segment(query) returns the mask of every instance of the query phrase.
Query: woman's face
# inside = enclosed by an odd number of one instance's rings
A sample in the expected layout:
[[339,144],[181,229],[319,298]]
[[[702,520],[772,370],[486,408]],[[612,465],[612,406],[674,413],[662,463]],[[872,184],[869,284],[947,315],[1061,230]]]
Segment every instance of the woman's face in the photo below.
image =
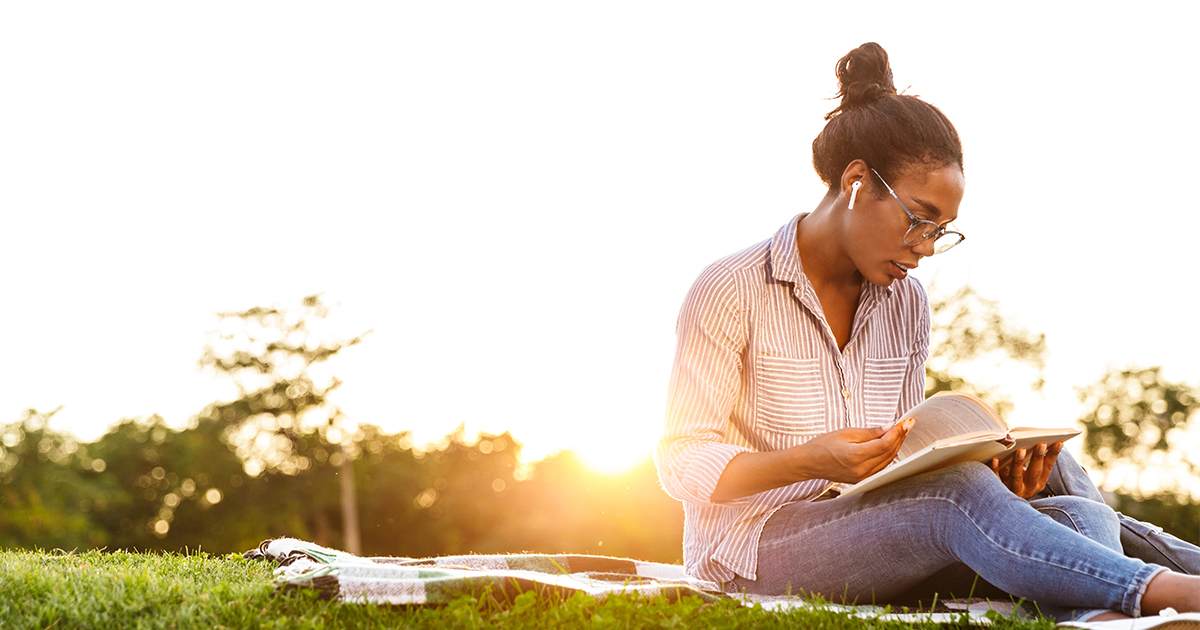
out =
[[[911,224],[909,217],[876,176],[867,171],[853,209],[848,210],[850,236],[847,250],[860,273],[871,283],[886,287],[898,279],[902,279],[925,257],[933,255],[935,242],[931,239],[914,246],[906,246],[903,239]],[[929,169],[914,168],[895,181],[887,182],[916,218],[945,226],[957,218],[965,186],[964,174],[957,165]]]

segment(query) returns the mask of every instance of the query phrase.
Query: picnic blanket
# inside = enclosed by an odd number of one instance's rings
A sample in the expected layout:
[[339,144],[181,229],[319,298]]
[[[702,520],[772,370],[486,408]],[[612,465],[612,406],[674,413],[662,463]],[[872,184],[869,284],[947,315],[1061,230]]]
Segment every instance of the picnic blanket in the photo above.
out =
[[[527,591],[565,596],[583,593],[600,600],[615,594],[635,594],[650,598],[662,595],[672,601],[689,594],[711,602],[719,598],[734,598],[745,604],[780,610],[801,608],[831,610],[859,617],[941,623],[962,623],[965,614],[973,624],[991,624],[986,612],[997,607],[987,602],[943,601],[939,610],[914,613],[893,613],[890,608],[816,603],[796,596],[780,597],[726,594],[717,584],[686,576],[682,566],[611,557],[587,555],[544,555],[532,554],[447,556],[421,559],[397,557],[361,557],[300,540],[287,538],[264,541],[257,549],[244,553],[247,558],[273,560],[280,566],[274,571],[277,589],[315,588],[325,597],[351,603],[412,605],[448,603],[465,593],[489,593],[495,598],[508,601]],[[1000,609],[1007,615],[1011,609]]]
[[276,586],[317,588],[325,595],[345,601],[384,604],[431,604],[448,603],[465,592],[478,593],[488,588],[497,597],[513,596],[529,590],[568,596],[580,591],[599,599],[615,593],[636,593],[647,597],[664,596],[671,600],[691,594],[710,601],[724,596],[717,584],[688,577],[681,566],[591,555],[537,555],[533,554],[448,556],[420,559],[393,557],[361,557],[295,539],[267,540],[245,557],[271,559],[280,564],[276,572]]

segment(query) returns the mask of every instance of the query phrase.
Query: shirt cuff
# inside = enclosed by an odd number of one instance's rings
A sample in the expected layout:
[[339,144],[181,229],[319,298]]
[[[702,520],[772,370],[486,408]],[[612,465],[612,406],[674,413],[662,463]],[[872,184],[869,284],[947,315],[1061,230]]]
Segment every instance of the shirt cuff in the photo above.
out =
[[[712,443],[700,448],[692,454],[683,476],[685,484],[690,494],[698,498],[702,498],[704,503],[715,504],[710,500],[719,480],[730,460],[739,454],[751,451],[747,448],[723,443]],[[736,505],[748,501],[749,497],[745,497],[728,501],[722,501],[719,505]]]

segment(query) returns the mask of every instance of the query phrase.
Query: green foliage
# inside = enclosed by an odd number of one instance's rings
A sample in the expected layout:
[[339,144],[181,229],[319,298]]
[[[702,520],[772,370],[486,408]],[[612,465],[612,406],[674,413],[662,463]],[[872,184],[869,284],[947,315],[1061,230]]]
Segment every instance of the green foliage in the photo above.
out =
[[629,557],[667,563],[682,563],[683,508],[681,504],[667,496],[660,487],[653,462],[648,459],[632,469],[616,475],[598,475],[589,470],[568,450],[544,460],[533,469],[531,478],[516,487],[510,504],[521,515],[502,523],[503,529],[497,532],[491,545],[499,550],[506,540],[517,549],[550,553],[568,552]]
[[311,496],[324,496],[314,478],[295,479],[283,474],[252,477],[243,472],[243,462],[219,439],[224,428],[217,422],[201,419],[193,429],[173,430],[154,418],[151,422],[125,421],[106,434],[91,449],[111,463],[104,477],[118,489],[117,499],[94,513],[98,525],[111,532],[110,545],[117,548],[174,550],[201,547],[230,551],[244,550],[258,544],[264,537],[311,532],[312,513],[308,509]]
[[426,556],[465,553],[543,552],[601,553],[670,562],[681,559],[682,507],[660,490],[651,461],[622,476],[599,476],[585,469],[569,452],[552,456],[531,469],[519,461],[520,445],[510,434],[466,436],[462,427],[435,444],[417,447],[408,432],[389,434],[368,423],[352,425],[328,399],[338,382],[330,376],[319,378],[317,367],[363,337],[341,338],[328,333],[328,309],[317,296],[308,296],[298,308],[263,307],[223,314],[200,363],[237,384],[237,398],[208,405],[183,429],[170,428],[159,417],[121,422],[93,444],[79,446],[45,427],[46,416],[31,414],[24,425],[6,427],[0,470],[7,470],[0,489],[10,510],[0,515],[0,546],[84,548],[101,545],[123,549],[244,551],[271,537],[292,536],[339,548],[349,549],[344,504],[348,484],[360,504],[362,552],[374,555]]
[[[37,415],[32,421],[0,429],[16,447],[5,451],[9,469],[0,488],[0,547],[85,549],[92,547],[150,550],[205,549],[218,552],[244,551],[271,537],[292,536],[342,548],[339,476],[343,468],[329,463],[338,448],[315,433],[296,441],[296,452],[315,462],[308,469],[288,474],[278,469],[249,476],[238,456],[219,440],[224,429],[220,422],[201,417],[193,427],[180,430],[165,426],[160,418],[124,421],[92,444],[74,445],[74,454],[58,463],[28,455],[31,443],[62,444],[68,439],[53,433]],[[661,490],[651,461],[620,475],[599,475],[588,470],[569,451],[553,455],[530,469],[519,462],[520,445],[510,434],[484,434],[468,439],[461,428],[435,444],[415,448],[408,433],[389,434],[365,423],[350,437],[360,456],[351,463],[361,504],[363,553],[417,557],[459,553],[560,552],[618,555],[662,562],[680,562],[682,546],[682,507]]]
[[107,544],[107,533],[94,527],[88,513],[94,506],[104,506],[113,496],[104,484],[90,483],[104,467],[104,461],[90,458],[86,446],[81,446],[71,438],[50,428],[49,421],[56,411],[44,414],[30,409],[15,423],[0,428],[0,540],[12,546],[50,545],[67,548],[85,548]]
[[1200,409],[1200,390],[1186,383],[1169,381],[1163,377],[1160,367],[1139,368],[1129,367],[1124,369],[1110,368],[1097,383],[1079,390],[1080,399],[1089,411],[1080,419],[1086,430],[1083,448],[1085,465],[1094,468],[1108,485],[1140,499],[1155,495],[1173,494],[1181,501],[1200,502],[1200,453],[1194,448],[1185,448],[1186,443],[1196,444],[1195,432],[1199,428],[1188,424]]
[[[343,350],[360,343],[366,334],[348,338],[335,337],[327,328],[329,309],[317,294],[304,297],[299,308],[256,307],[243,311],[220,313],[217,329],[211,332],[200,362],[201,366],[232,379],[240,394],[233,401],[212,403],[199,414],[199,418],[223,424],[222,440],[238,453],[248,474],[255,476],[265,470],[294,474],[309,468],[315,461],[300,448],[316,434],[334,444],[341,444],[347,428],[345,415],[329,401],[329,394],[341,384],[336,378],[316,379],[314,369]],[[339,464],[342,454],[335,456],[334,466]]]
[[[759,606],[743,606],[731,599],[706,604],[694,596],[672,601],[664,597],[612,596],[600,603],[582,594],[564,598],[530,592],[519,595],[510,602],[497,600],[486,593],[462,597],[446,606],[393,607],[343,603],[319,599],[314,591],[275,592],[269,581],[272,565],[231,556],[111,553],[52,554],[18,551],[0,552],[0,615],[5,627],[20,630],[38,628],[165,628],[213,630],[223,628],[272,629],[379,628],[493,628],[497,629],[652,628],[822,628],[830,630],[860,630],[864,628],[935,628],[934,624],[862,619],[827,610],[772,611]],[[997,629],[1047,630],[1054,625],[1047,620],[1022,621],[1007,617],[994,618]]]
[[1196,502],[1181,501],[1173,494],[1165,493],[1150,497],[1135,498],[1124,493],[1114,493],[1111,503],[1115,509],[1130,517],[1162,527],[1164,531],[1193,544],[1200,545],[1200,505]]
[[993,374],[1000,365],[1021,366],[1034,372],[1031,388],[1039,392],[1044,384],[1043,374],[1047,350],[1045,334],[1035,334],[1005,318],[996,302],[983,298],[970,286],[964,286],[949,295],[938,295],[931,285],[931,308],[932,326],[931,351],[926,370],[926,397],[941,391],[969,391],[990,404],[1003,416],[1012,408],[1011,399],[999,392],[996,385],[977,378],[970,381],[962,375],[962,370],[973,366],[984,366]]
[[1200,451],[1194,446],[1200,443],[1200,425],[1194,422],[1200,407],[1200,388],[1181,382],[1172,382],[1163,377],[1160,367],[1128,367],[1121,369],[1110,367],[1099,381],[1088,387],[1079,389],[1080,399],[1088,410],[1080,420],[1086,429],[1083,448],[1084,462],[1114,493],[1114,507],[1132,517],[1156,524],[1180,538],[1200,544]]
[[364,445],[367,455],[356,462],[356,473],[361,479],[364,529],[363,536],[364,548],[413,556],[495,551],[494,529],[511,517],[505,513],[513,509],[511,498],[515,484],[514,473],[520,466],[519,457],[520,445],[507,433],[499,435],[482,434],[472,441],[467,441],[463,428],[459,428],[428,450],[412,448],[405,440],[378,439]]

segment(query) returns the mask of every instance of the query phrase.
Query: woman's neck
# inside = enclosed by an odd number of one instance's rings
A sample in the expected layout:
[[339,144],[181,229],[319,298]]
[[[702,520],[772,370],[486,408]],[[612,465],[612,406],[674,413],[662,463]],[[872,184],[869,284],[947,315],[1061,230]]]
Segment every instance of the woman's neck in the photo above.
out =
[[845,248],[845,234],[834,205],[838,198],[826,195],[811,213],[804,217],[797,227],[797,246],[804,272],[814,287],[828,287],[836,290],[857,289],[864,278],[851,259]]

